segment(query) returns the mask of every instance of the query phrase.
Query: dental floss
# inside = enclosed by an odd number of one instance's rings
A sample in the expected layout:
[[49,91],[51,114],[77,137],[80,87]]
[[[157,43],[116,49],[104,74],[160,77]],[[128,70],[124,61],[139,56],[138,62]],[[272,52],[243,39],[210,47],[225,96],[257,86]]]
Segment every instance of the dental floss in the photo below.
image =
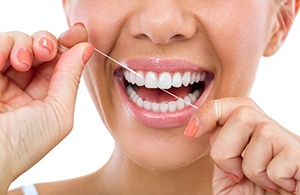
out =
[[168,91],[164,89],[161,89],[161,90],[175,98],[176,98],[181,101],[192,107],[196,109],[198,109],[198,107],[181,98]]
[[[144,77],[132,69],[128,67],[124,64],[118,61],[96,48],[94,48],[94,52],[95,51],[100,54],[107,58],[116,63],[124,68],[137,76],[142,79],[144,79]],[[173,97],[179,100],[192,107],[196,109],[198,109],[198,107],[183,99],[168,91],[164,89],[158,88]],[[63,53],[68,50],[68,48],[62,45],[59,45],[59,52]]]

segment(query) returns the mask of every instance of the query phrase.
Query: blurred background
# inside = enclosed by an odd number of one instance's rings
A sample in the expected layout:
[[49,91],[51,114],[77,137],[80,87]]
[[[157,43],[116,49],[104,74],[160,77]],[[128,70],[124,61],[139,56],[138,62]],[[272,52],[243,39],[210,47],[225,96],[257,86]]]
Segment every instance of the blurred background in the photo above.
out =
[[[109,158],[114,146],[113,141],[99,117],[87,92],[85,86],[83,79],[78,90],[79,91],[75,111],[75,121],[74,128],[70,135],[65,139],[44,158],[37,164],[17,179],[11,186],[11,189],[25,184],[42,182],[62,180],[81,176],[95,171],[101,167]],[[300,117],[300,78],[300,39],[300,15],[296,20],[286,41],[280,51],[274,57],[262,59],[255,83],[251,95],[250,95],[267,114],[289,130],[300,135],[300,129],[299,125]],[[51,32],[57,37],[62,33],[68,29],[60,0],[0,0],[0,31],[4,32],[17,30],[31,34],[40,30],[46,30]]]

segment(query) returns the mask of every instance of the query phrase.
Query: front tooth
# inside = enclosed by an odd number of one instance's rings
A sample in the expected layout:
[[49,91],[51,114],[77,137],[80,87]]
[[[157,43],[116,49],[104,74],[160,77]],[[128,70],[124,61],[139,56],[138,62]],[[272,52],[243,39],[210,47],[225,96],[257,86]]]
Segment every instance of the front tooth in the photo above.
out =
[[155,72],[151,72],[151,71],[147,73],[145,79],[145,86],[148,88],[157,88],[158,86],[157,87],[158,83],[157,74]]
[[136,75],[134,73],[130,72],[130,82],[133,84],[135,84],[136,80]]
[[155,112],[159,112],[160,108],[160,104],[156,103],[152,103],[152,110]]
[[147,110],[151,110],[151,102],[147,101],[144,101],[144,105],[143,103],[145,109]]
[[169,107],[168,108],[168,103],[160,103],[160,112],[164,113],[167,112]]
[[182,86],[182,78],[180,73],[178,72],[176,72],[173,77],[172,79],[172,83],[173,87],[177,87],[178,88]]
[[191,73],[190,72],[186,72],[186,74],[185,72],[182,78],[182,82],[185,87],[187,87],[189,85],[191,77]]
[[160,74],[158,81],[158,87],[162,89],[170,89],[172,86],[172,79],[171,74],[167,72],[164,72]]
[[172,101],[168,103],[169,111],[170,112],[172,112],[176,111],[177,107],[177,103],[174,101]]
[[144,72],[142,71],[138,71],[138,74],[142,76],[142,78],[140,77],[136,77],[136,84],[139,86],[144,86],[145,84],[144,76]]

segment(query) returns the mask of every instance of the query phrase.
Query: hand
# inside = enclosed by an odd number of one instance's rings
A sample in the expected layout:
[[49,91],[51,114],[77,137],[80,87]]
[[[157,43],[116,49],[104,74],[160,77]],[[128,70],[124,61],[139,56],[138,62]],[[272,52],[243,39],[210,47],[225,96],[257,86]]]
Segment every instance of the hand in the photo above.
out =
[[[7,188],[13,180],[32,166],[51,150],[56,145],[71,131],[73,124],[73,116],[75,100],[78,86],[84,65],[90,57],[93,51],[93,46],[87,43],[79,43],[87,40],[87,33],[82,25],[78,24],[70,28],[59,40],[71,49],[62,54],[58,52],[58,42],[52,34],[42,31],[30,36],[20,32],[1,33],[0,38],[0,133],[0,194],[6,193]],[[71,36],[75,34],[82,35],[78,37]]]
[[[214,194],[263,194],[267,193],[282,194],[300,194],[296,189],[300,189],[300,141],[299,137],[286,130],[276,122],[269,117],[248,97],[237,98],[228,98],[220,99],[220,105],[211,100],[199,108],[195,115],[196,123],[199,129],[194,136],[210,135],[211,147],[211,157],[215,164],[215,169],[213,177],[213,188]],[[220,113],[220,118],[218,121],[216,111]]]

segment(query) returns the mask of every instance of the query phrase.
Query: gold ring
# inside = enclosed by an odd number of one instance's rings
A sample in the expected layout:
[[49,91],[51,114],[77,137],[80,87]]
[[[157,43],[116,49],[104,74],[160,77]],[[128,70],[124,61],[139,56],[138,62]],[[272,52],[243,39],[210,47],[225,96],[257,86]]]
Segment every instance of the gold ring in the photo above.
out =
[[222,115],[222,108],[220,100],[216,99],[215,101],[214,99],[215,106],[215,110],[217,122],[221,119]]

